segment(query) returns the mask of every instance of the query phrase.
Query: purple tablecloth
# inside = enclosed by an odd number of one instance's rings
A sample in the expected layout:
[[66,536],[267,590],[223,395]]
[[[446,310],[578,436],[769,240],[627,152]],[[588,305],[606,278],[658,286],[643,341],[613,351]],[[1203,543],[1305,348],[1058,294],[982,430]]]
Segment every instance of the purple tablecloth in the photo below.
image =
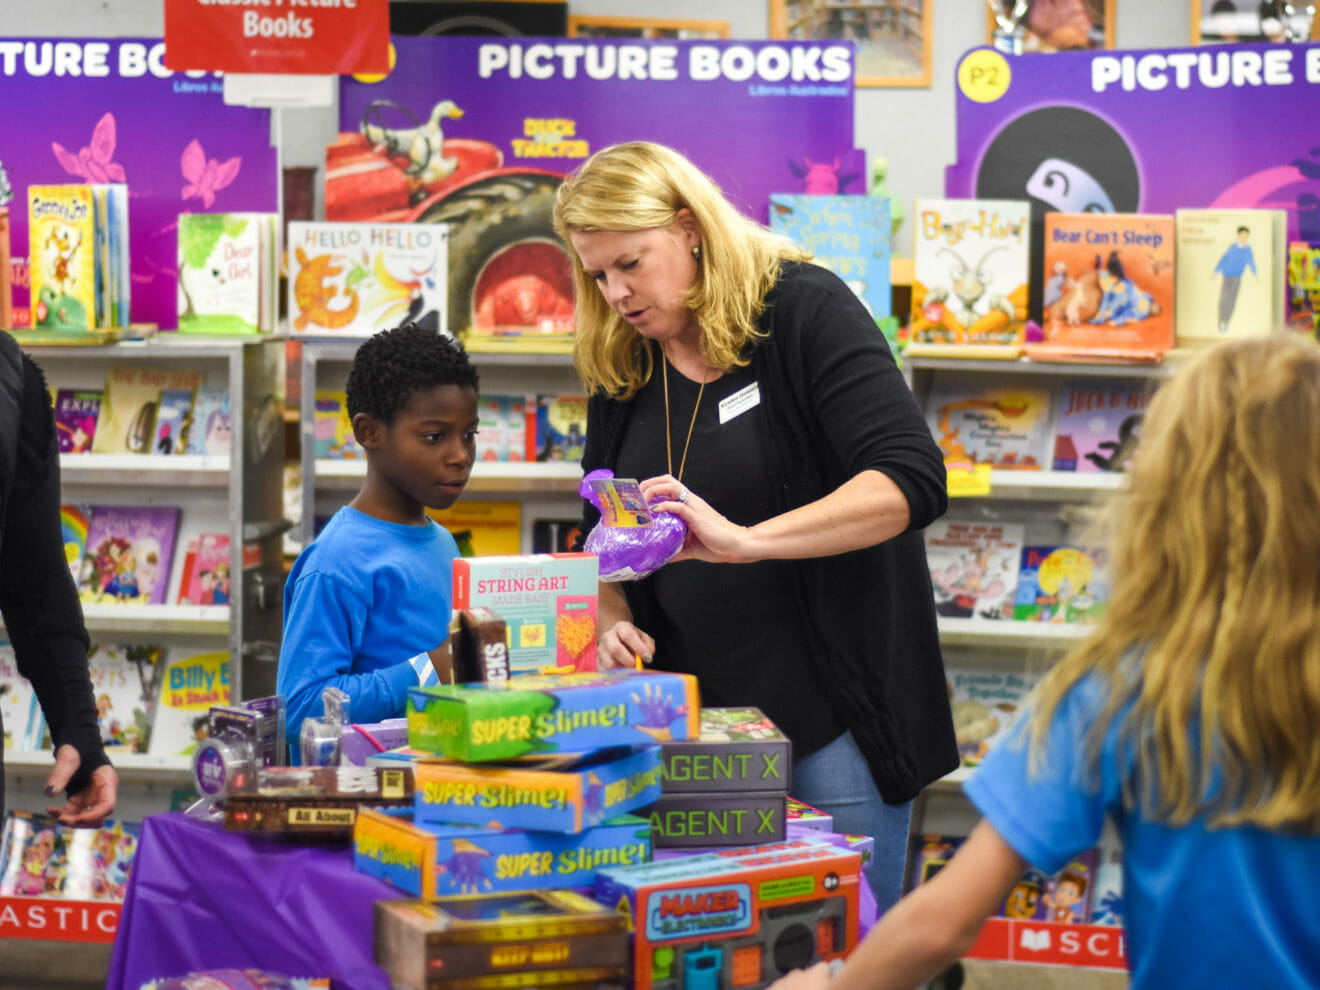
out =
[[176,812],[146,817],[126,893],[106,984],[107,990],[137,990],[148,981],[201,969],[259,967],[293,976],[326,977],[354,990],[389,990],[389,978],[373,961],[373,902],[401,896],[398,890],[353,868],[350,845],[301,845],[267,837],[225,831],[221,826],[198,822]]

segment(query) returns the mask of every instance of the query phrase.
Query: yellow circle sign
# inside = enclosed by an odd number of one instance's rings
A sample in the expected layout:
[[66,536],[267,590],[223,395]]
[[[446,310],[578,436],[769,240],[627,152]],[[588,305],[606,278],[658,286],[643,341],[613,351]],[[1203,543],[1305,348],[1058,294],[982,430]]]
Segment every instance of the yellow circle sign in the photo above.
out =
[[996,101],[1006,93],[1011,80],[1011,69],[1004,55],[993,49],[979,49],[967,55],[960,64],[957,77],[959,88],[963,95],[974,102],[987,103]]
[[390,41],[388,53],[388,71],[384,74],[375,74],[359,73],[353,74],[352,78],[359,82],[366,84],[372,84],[377,83],[385,79],[388,74],[393,71],[397,63],[397,51],[393,43]]

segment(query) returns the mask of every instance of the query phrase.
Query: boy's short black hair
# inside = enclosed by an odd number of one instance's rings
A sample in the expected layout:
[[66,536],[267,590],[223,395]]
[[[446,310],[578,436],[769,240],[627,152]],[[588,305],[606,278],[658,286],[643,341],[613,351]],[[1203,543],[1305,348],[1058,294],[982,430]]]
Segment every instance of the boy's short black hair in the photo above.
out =
[[465,350],[452,337],[410,322],[398,327],[378,332],[360,345],[356,352],[347,382],[347,407],[350,417],[365,413],[388,425],[416,391],[444,385],[468,386],[478,391],[478,375]]

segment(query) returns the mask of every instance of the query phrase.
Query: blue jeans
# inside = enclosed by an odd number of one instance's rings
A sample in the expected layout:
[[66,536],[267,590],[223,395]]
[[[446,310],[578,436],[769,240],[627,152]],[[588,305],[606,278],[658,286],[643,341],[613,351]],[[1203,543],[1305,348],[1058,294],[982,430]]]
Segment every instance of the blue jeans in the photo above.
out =
[[901,895],[905,873],[912,802],[895,805],[884,803],[874,783],[867,763],[850,734],[846,733],[820,750],[793,762],[790,796],[834,816],[834,832],[872,836],[875,841],[875,855],[864,871],[874,893],[881,914],[894,904]]

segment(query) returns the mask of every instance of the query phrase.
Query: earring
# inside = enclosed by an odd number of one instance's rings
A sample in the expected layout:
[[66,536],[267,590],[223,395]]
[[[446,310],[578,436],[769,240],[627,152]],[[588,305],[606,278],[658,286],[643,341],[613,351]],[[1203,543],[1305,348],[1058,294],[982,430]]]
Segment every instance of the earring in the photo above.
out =
[[700,258],[701,254],[701,248],[699,244],[691,246],[691,252],[694,258]]

